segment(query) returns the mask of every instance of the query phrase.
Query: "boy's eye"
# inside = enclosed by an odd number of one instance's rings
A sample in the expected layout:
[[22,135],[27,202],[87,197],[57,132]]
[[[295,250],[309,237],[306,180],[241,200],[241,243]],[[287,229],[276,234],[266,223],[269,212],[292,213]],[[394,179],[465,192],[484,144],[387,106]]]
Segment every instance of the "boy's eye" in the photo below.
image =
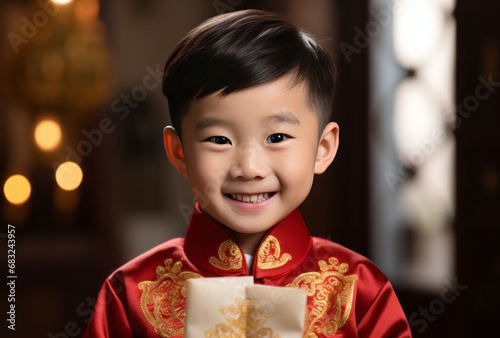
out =
[[212,143],[224,145],[225,144],[231,144],[231,142],[227,137],[221,136],[214,136],[204,140]]
[[266,143],[278,143],[282,142],[288,138],[289,138],[287,135],[283,134],[276,133],[278,134],[273,134],[267,137],[269,138],[266,139]]

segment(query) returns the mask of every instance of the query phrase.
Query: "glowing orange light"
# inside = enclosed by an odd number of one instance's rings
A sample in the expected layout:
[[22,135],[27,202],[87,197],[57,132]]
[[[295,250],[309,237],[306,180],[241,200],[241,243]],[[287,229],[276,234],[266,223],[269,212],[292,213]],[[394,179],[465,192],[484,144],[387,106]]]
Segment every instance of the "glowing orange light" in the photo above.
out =
[[28,179],[22,175],[17,174],[9,177],[6,181],[3,188],[6,199],[12,204],[17,205],[25,203],[29,198],[31,194],[31,186]]
[[83,174],[82,170],[78,164],[74,162],[69,161],[61,164],[57,169],[55,175],[56,181],[61,189],[69,191],[73,190],[79,187],[83,179]]
[[74,0],[50,0],[53,2],[60,5],[64,5],[69,3],[73,1]]
[[60,143],[62,134],[61,129],[58,123],[53,120],[48,119],[40,121],[35,128],[34,134],[35,142],[39,148],[45,151],[50,151],[56,148]]

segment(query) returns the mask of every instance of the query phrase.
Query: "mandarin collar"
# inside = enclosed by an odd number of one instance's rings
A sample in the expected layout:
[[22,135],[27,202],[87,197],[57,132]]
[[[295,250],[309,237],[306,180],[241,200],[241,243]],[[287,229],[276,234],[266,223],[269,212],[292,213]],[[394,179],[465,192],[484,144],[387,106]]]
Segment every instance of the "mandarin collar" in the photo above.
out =
[[[185,252],[190,261],[202,269],[209,271],[217,276],[238,276],[247,275],[249,271],[243,251],[233,238],[225,226],[204,213],[197,202],[188,226],[184,246]],[[269,230],[259,245],[254,257],[253,265],[253,274],[255,279],[281,275],[288,272],[296,267],[303,261],[311,245],[311,238],[299,210],[295,209],[292,213]]]

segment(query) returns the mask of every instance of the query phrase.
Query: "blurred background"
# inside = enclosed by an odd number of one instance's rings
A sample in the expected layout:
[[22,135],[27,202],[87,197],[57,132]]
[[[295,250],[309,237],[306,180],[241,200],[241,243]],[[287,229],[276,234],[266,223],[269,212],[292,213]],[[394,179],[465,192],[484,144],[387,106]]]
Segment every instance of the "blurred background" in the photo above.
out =
[[336,161],[326,173],[318,177],[302,209],[312,234],[336,241],[373,259],[393,282],[415,337],[500,337],[498,309],[500,302],[500,247],[498,243],[500,220],[500,20],[500,3],[493,0],[477,2],[462,0],[310,0],[269,1],[221,0],[162,1],[152,0],[4,0],[0,1],[0,203],[1,289],[2,337],[15,335],[6,328],[8,281],[7,257],[9,224],[15,227],[16,337],[81,337],[91,313],[94,299],[104,278],[123,263],[161,242],[184,234],[194,202],[186,183],[169,164],[163,150],[162,129],[169,123],[167,105],[159,87],[165,57],[180,38],[202,21],[217,14],[255,7],[284,14],[314,37],[332,53],[339,69],[333,117],[341,125],[341,145]]

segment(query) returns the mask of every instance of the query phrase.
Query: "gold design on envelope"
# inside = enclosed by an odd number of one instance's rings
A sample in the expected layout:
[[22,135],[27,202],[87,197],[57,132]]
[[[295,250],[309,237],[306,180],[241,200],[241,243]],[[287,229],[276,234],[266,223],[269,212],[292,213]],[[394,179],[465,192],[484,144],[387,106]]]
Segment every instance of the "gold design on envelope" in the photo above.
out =
[[280,338],[280,336],[274,334],[272,329],[264,326],[272,314],[267,306],[257,306],[259,305],[257,300],[245,298],[246,299],[236,299],[236,304],[220,310],[221,314],[225,316],[226,323],[216,324],[215,329],[211,329],[205,332],[205,338],[264,338]]
[[317,338],[318,334],[330,336],[336,333],[338,329],[344,325],[347,321],[351,311],[355,284],[358,277],[357,275],[345,275],[348,269],[348,264],[345,263],[339,264],[338,258],[332,257],[327,262],[322,260],[317,263],[322,272],[309,272],[301,274],[290,284],[286,287],[302,288],[308,292],[308,299],[306,325],[306,338]]
[[167,338],[182,338],[184,333],[185,317],[186,283],[187,279],[194,278],[203,278],[200,274],[188,271],[181,271],[182,263],[179,261],[172,264],[172,259],[166,259],[163,266],[157,266],[156,271],[157,281],[143,281],[138,284],[138,288],[143,291],[140,300],[142,312],[150,324],[155,328],[155,332],[162,337]]
[[281,254],[280,244],[277,238],[271,235],[264,240],[264,241],[260,247],[258,253],[258,257],[257,266],[262,269],[270,269],[280,267],[282,266],[292,259],[292,257],[289,253],[285,253]]
[[226,240],[219,246],[218,251],[218,258],[213,256],[209,258],[209,263],[215,267],[225,271],[238,269],[242,268],[243,257],[239,248],[232,240]]

